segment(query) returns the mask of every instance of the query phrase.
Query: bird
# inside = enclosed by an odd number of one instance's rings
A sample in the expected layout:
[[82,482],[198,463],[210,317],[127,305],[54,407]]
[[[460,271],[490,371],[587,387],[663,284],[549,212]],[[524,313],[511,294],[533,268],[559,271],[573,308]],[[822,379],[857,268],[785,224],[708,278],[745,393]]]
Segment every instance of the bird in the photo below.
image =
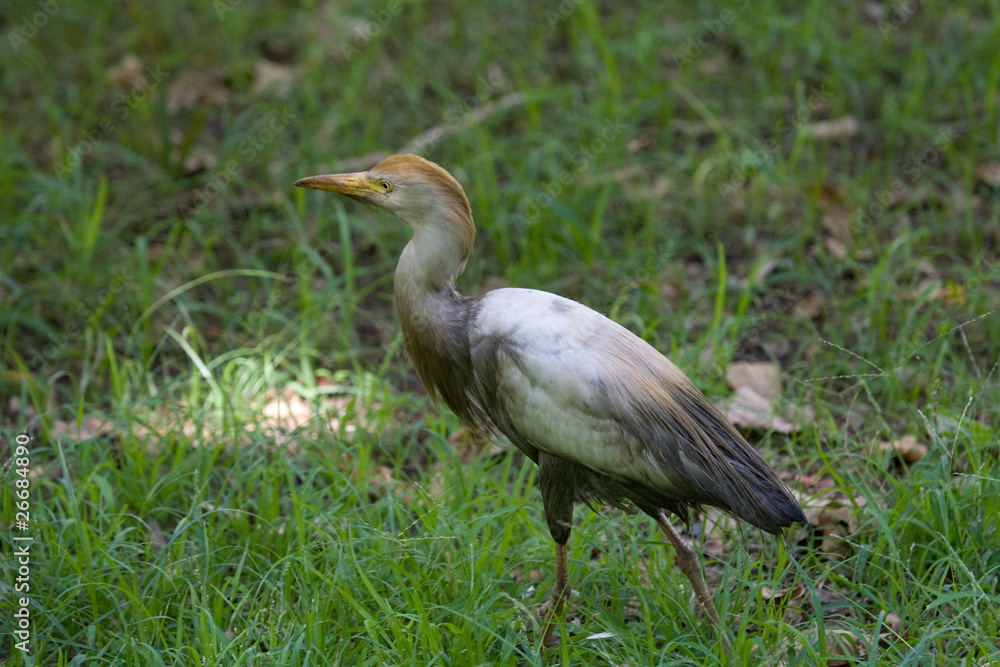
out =
[[670,512],[688,523],[693,509],[708,504],[775,535],[806,518],[791,492],[748,442],[675,364],[630,330],[578,302],[544,291],[520,288],[495,289],[475,298],[458,294],[455,285],[472,252],[477,229],[464,187],[444,168],[418,155],[400,154],[387,157],[365,172],[318,175],[296,180],[294,186],[338,193],[392,215],[410,227],[413,236],[401,251],[394,277],[395,300],[406,353],[431,398],[443,402],[470,428],[504,435],[537,466],[545,521],[555,545],[555,579],[549,611],[538,640],[542,646],[553,645],[553,631],[571,590],[568,574],[568,548],[575,501],[640,511],[653,519],[676,551],[675,562],[691,583],[702,609],[720,634],[726,652],[731,649],[695,553],[667,519]]

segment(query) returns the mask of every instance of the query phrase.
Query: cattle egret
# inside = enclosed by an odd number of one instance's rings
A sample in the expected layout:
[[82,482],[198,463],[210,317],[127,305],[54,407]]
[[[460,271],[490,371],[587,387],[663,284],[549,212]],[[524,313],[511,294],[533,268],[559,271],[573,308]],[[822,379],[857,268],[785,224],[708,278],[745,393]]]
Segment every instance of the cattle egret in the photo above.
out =
[[710,505],[774,534],[806,518],[784,484],[727,420],[671,361],[619,324],[572,300],[539,290],[503,288],[472,299],[458,294],[454,285],[472,251],[476,228],[469,203],[461,185],[443,168],[419,156],[405,154],[388,157],[366,172],[313,176],[296,181],[295,186],[337,192],[395,215],[412,229],[412,238],[402,251],[393,282],[406,352],[431,397],[443,400],[466,425],[500,431],[539,467],[539,481],[546,522],[556,545],[556,570],[551,610],[539,643],[547,645],[570,590],[566,561],[574,500],[638,509],[653,518],[677,552],[677,564],[691,582],[700,603],[729,648],[696,555],[666,519],[669,511],[686,521],[693,506]]

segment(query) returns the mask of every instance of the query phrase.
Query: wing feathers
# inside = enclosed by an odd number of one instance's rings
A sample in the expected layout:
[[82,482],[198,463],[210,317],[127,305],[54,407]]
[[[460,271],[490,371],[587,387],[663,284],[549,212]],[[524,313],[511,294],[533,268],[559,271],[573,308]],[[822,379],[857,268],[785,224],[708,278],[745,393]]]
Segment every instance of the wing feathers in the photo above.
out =
[[670,500],[714,505],[774,533],[789,522],[774,514],[801,514],[776,475],[722,415],[668,359],[626,329],[580,304],[541,291],[506,289],[487,293],[473,309],[470,341],[479,401],[496,426],[522,449],[535,448],[623,482],[637,484],[662,495],[663,507]]

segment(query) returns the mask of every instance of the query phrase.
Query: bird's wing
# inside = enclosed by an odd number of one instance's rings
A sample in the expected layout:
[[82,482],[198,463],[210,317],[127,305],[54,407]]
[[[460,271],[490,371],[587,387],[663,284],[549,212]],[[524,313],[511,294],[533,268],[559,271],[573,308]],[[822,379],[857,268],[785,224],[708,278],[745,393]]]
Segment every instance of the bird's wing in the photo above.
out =
[[766,503],[758,490],[775,483],[778,490],[784,487],[767,465],[679,369],[647,343],[613,321],[574,301],[536,290],[504,289],[486,293],[473,307],[470,320],[470,340],[477,398],[498,428],[523,449],[533,447],[622,481],[636,483],[689,502],[701,502],[732,510],[741,505]]

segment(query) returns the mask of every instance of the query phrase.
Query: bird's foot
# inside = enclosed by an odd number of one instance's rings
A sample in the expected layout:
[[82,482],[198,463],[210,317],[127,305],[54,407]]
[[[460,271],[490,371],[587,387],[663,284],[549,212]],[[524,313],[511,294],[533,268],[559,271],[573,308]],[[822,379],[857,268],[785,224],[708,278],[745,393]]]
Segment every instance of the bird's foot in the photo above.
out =
[[543,626],[543,630],[539,644],[539,648],[551,648],[559,646],[561,643],[561,635],[554,633],[554,631],[556,624],[555,620],[550,620]]
[[571,593],[570,588],[567,584],[561,593],[557,592],[539,613],[538,618],[542,619],[540,638],[538,643],[539,647],[549,647],[558,646],[561,642],[561,636],[554,633],[561,617],[565,620],[565,604]]

